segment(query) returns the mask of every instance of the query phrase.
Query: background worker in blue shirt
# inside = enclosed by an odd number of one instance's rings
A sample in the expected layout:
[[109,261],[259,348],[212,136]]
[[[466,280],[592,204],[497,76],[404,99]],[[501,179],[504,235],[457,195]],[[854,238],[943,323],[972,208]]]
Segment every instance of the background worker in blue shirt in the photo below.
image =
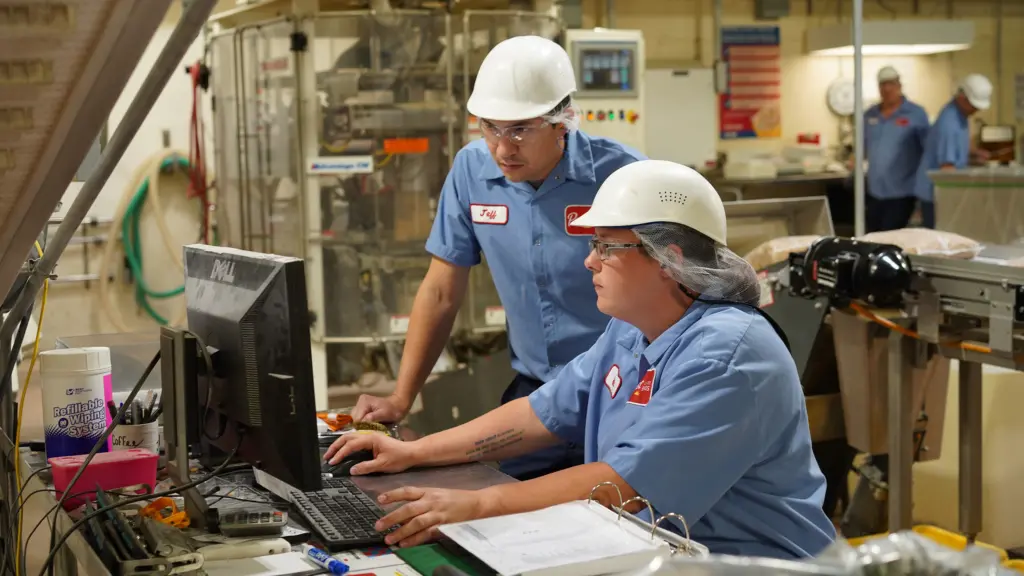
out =
[[[503,395],[502,403],[526,396],[557,375],[564,365],[593,345],[609,319],[597,309],[590,273],[580,264],[589,252],[588,242],[592,231],[573,222],[588,210],[602,181],[618,168],[642,158],[641,154],[614,141],[588,136],[578,130],[579,114],[571,99],[577,85],[569,56],[560,45],[539,36],[513,37],[498,44],[482,62],[467,109],[478,118],[484,137],[460,149],[445,183],[426,248],[434,257],[415,299],[394,393],[388,399],[362,395],[351,415],[356,420],[399,422],[407,413],[444,347],[468,285],[470,270],[485,255],[506,316],[512,367],[518,374]],[[565,445],[500,463],[503,472],[521,480],[582,462],[582,447]]]
[[921,202],[923,226],[935,229],[934,184],[927,173],[936,170],[955,170],[967,167],[971,152],[968,118],[980,110],[989,109],[993,88],[991,83],[985,76],[978,74],[970,74],[964,78],[952,100],[943,108],[927,135],[923,157],[916,175],[915,194]]
[[625,499],[639,495],[649,500],[658,515],[674,512],[687,519],[691,536],[715,553],[790,558],[817,555],[835,539],[834,527],[821,508],[827,485],[813,455],[803,392],[792,356],[766,316],[757,308],[760,292],[754,269],[725,246],[726,220],[723,204],[714,188],[694,170],[674,163],[649,159],[623,167],[605,181],[583,223],[597,230],[585,264],[591,273],[599,309],[613,317],[598,342],[527,399],[518,399],[466,424],[407,444],[383,435],[345,435],[326,454],[333,463],[358,450],[372,450],[376,458],[353,467],[350,473],[397,472],[416,466],[434,466],[507,457],[565,440],[585,444],[586,463],[531,480],[471,491],[408,487],[382,494],[382,504],[408,502],[382,518],[377,528],[402,525],[385,539],[389,544],[416,545],[436,536],[439,524],[534,510],[587,497],[600,482],[614,482]]
[[867,183],[866,223],[868,232],[894,230],[907,227],[917,203],[914,193],[915,181],[929,127],[928,115],[922,107],[910,101],[904,96],[898,72],[891,66],[885,66],[878,73],[877,77],[881,102],[869,108],[864,114],[865,149],[869,167],[866,177]]

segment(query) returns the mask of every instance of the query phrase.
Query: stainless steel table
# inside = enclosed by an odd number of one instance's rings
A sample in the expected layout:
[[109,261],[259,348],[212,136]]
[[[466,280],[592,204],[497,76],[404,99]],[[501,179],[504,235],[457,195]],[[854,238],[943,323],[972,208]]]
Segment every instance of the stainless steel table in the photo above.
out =
[[781,174],[773,178],[751,179],[726,179],[720,174],[711,174],[707,177],[725,201],[737,201],[763,199],[790,198],[826,195],[825,186],[831,183],[844,181],[850,176],[844,173],[824,172],[811,174]]

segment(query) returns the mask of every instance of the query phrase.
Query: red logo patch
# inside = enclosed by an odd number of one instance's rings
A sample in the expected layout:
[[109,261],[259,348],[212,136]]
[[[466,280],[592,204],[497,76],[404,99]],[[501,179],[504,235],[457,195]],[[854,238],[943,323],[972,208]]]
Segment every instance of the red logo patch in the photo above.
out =
[[646,372],[636,388],[628,399],[628,403],[641,406],[647,406],[652,396],[654,379],[655,379],[656,369],[652,368]]
[[613,400],[621,387],[622,381],[620,374],[620,370],[617,365],[613,365],[609,370],[604,379],[604,385],[609,391]]
[[470,204],[470,209],[472,222],[477,224],[500,225],[504,225],[508,223],[509,215],[509,208],[505,205]]
[[910,122],[908,118],[904,117],[900,117],[895,120],[896,125],[902,127],[904,127],[909,126]]
[[582,227],[573,225],[573,222],[588,212],[592,207],[588,205],[568,205],[565,210],[565,229],[567,234],[573,236],[591,236],[595,234],[595,229],[590,227]]

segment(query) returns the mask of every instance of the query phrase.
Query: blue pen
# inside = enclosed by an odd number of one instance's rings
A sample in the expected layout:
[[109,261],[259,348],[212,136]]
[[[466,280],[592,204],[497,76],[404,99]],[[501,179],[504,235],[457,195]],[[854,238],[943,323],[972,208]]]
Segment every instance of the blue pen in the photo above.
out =
[[330,574],[338,576],[344,575],[349,571],[349,567],[344,563],[334,558],[327,552],[319,549],[308,544],[303,544],[301,547],[302,553],[309,559],[319,566],[327,570]]

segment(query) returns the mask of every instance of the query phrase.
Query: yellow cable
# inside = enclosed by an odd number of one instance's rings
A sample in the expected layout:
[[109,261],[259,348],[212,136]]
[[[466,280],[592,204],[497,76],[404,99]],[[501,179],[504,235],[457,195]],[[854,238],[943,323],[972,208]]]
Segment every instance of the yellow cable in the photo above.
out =
[[[14,553],[15,563],[15,576],[20,576],[20,560],[23,523],[23,512],[24,502],[23,497],[20,493],[21,489],[20,462],[20,441],[26,395],[38,356],[41,337],[41,331],[46,307],[48,292],[48,279],[45,279],[42,294],[39,316],[31,360],[25,381],[22,386],[17,415],[16,436],[14,450],[14,463],[15,475],[19,493],[18,498],[19,503],[14,503],[18,509],[18,521]],[[38,241],[34,245],[41,259],[43,254],[42,249]]]

